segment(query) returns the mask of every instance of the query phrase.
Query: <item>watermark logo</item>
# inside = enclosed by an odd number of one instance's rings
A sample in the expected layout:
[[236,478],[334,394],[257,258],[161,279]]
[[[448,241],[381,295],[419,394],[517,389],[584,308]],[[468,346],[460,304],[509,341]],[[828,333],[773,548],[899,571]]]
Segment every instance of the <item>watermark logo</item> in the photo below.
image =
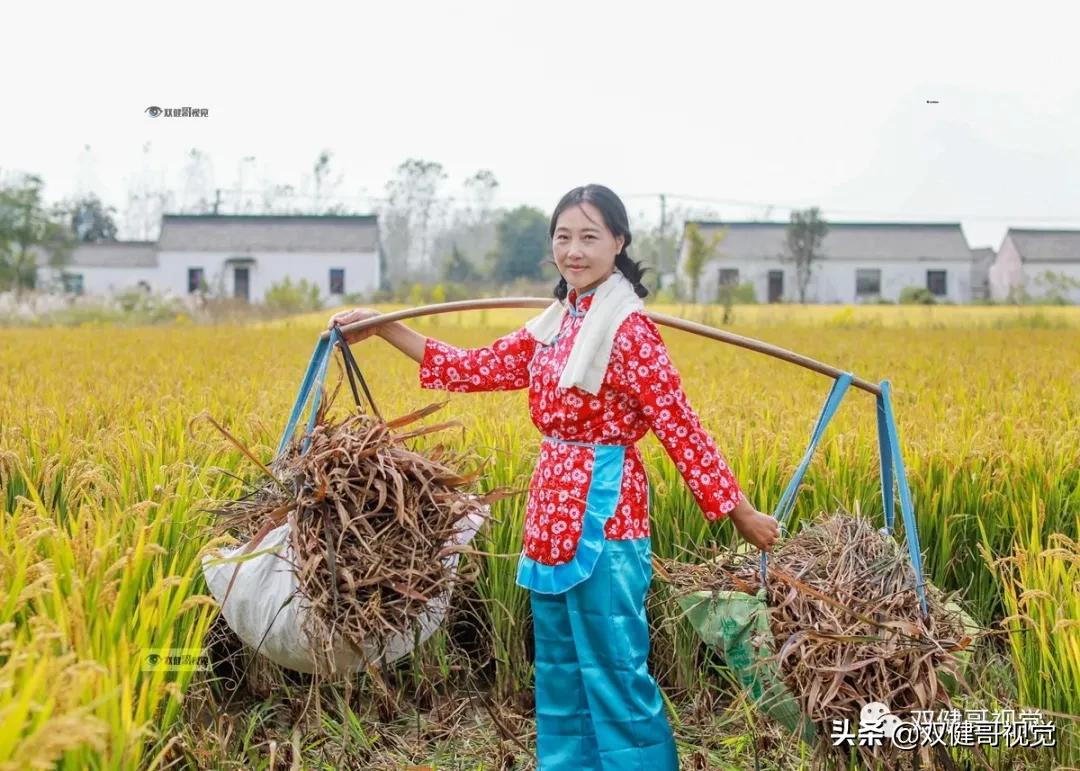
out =
[[980,745],[1018,747],[1055,746],[1055,723],[1045,720],[1041,711],[1024,709],[1019,712],[1009,709],[990,712],[986,709],[964,710],[915,710],[907,720],[892,713],[889,707],[881,702],[870,702],[861,709],[857,730],[853,730],[848,718],[832,720],[831,738],[834,746],[844,744],[866,746],[880,746],[888,741],[898,749],[911,750],[921,746],[971,746]]
[[143,111],[152,118],[156,118],[161,116],[168,117],[208,117],[208,108],[180,107],[182,108],[162,108],[158,106],[150,106]]
[[143,657],[142,671],[211,671],[211,664],[208,652],[198,649],[182,649],[157,648],[146,650]]

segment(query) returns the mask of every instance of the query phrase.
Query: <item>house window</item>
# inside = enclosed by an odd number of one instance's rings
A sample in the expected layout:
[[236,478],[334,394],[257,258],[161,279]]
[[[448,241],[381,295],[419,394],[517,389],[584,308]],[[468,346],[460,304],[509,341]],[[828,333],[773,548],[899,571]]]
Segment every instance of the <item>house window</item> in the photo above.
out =
[[856,297],[875,296],[881,295],[881,269],[856,269],[855,277],[856,283]]
[[205,284],[204,279],[204,273],[203,268],[188,268],[188,293],[194,293],[203,289]]
[[718,282],[720,286],[729,285],[737,285],[739,281],[739,269],[723,268],[719,270]]
[[330,294],[344,294],[344,278],[345,270],[340,268],[331,268],[329,274]]
[[84,279],[83,274],[62,273],[62,282],[64,292],[78,295],[82,295],[84,291]]
[[783,296],[783,281],[784,275],[782,270],[770,270],[768,273],[768,302],[773,303],[781,301]]
[[934,296],[945,296],[947,293],[946,274],[946,270],[927,270],[927,288]]

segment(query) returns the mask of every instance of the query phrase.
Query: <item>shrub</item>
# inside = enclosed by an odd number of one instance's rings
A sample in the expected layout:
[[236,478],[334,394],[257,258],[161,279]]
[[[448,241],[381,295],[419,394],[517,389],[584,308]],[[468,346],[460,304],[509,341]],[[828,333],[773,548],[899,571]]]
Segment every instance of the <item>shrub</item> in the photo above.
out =
[[302,278],[295,285],[290,278],[285,279],[270,286],[267,291],[264,298],[264,304],[267,308],[277,311],[288,313],[298,313],[323,309],[323,305],[318,286]]
[[757,296],[752,282],[743,282],[733,289],[732,299],[735,304],[758,304]]
[[936,304],[937,300],[931,291],[925,287],[909,286],[903,288],[900,294],[899,301],[902,304],[922,304],[929,305]]

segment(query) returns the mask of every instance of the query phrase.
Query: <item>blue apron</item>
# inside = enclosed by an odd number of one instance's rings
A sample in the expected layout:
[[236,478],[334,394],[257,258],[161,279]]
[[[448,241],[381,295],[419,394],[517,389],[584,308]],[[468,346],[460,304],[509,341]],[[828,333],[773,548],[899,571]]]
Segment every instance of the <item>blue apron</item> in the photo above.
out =
[[659,688],[648,670],[649,632],[644,603],[652,576],[651,539],[606,540],[603,527],[615,510],[621,486],[625,446],[593,444],[595,456],[580,539],[573,560],[562,565],[546,566],[521,554],[516,582],[529,589],[534,626],[537,745],[539,771],[678,771],[677,752]]

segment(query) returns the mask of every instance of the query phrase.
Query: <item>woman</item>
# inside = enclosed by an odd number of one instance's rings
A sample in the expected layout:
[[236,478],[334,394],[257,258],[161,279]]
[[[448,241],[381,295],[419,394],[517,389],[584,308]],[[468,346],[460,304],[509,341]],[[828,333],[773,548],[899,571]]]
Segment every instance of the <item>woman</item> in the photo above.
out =
[[[397,322],[346,335],[350,344],[376,333],[418,362],[421,387],[461,392],[528,389],[531,420],[544,435],[526,506],[524,542],[516,582],[530,591],[535,640],[537,751],[541,769],[644,769],[662,771],[678,769],[676,750],[661,694],[646,665],[649,647],[645,600],[652,574],[649,521],[651,491],[636,442],[651,429],[661,441],[709,521],[729,516],[739,533],[758,548],[770,550],[779,534],[775,519],[753,508],[689,403],[657,328],[643,311],[642,268],[626,254],[632,240],[625,208],[613,191],[597,184],[572,189],[557,205],[550,222],[553,256],[560,275],[553,305],[519,329],[482,348],[462,349],[424,336]],[[349,324],[378,314],[363,308],[334,315],[329,324]]]

